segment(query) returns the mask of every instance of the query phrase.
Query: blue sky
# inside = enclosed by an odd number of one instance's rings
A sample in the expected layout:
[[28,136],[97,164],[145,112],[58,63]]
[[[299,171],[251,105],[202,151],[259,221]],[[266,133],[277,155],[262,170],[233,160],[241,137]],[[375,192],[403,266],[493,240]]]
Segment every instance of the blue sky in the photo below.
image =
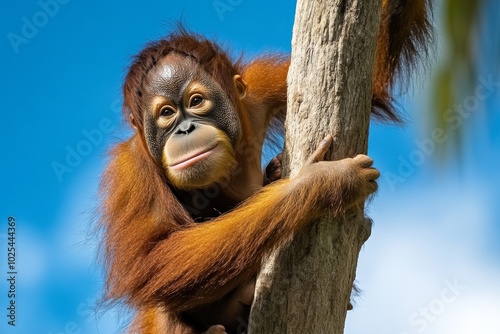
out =
[[[265,51],[289,52],[295,5],[263,1],[218,1],[228,6],[218,10],[213,1],[188,1],[167,3],[163,1],[133,2],[59,1],[57,6],[44,5],[55,1],[10,1],[3,1],[0,13],[1,98],[3,107],[1,127],[2,163],[0,167],[0,310],[6,309],[6,218],[13,215],[17,221],[18,272],[17,327],[8,327],[2,310],[0,325],[1,333],[118,333],[117,309],[103,314],[93,308],[102,286],[99,264],[95,260],[96,239],[89,238],[92,214],[96,206],[97,189],[107,150],[128,133],[120,118],[121,84],[129,60],[144,44],[165,34],[180,20],[192,30],[215,38],[237,55],[244,51],[247,58]],[[362,251],[358,271],[358,280],[364,294],[348,317],[346,333],[359,334],[369,331],[381,333],[500,333],[500,211],[498,200],[500,193],[500,88],[496,87],[464,121],[460,128],[464,135],[461,158],[438,164],[438,155],[427,146],[426,154],[418,143],[428,143],[435,129],[428,122],[430,80],[440,58],[436,56],[428,74],[421,76],[401,101],[410,122],[404,128],[382,125],[371,126],[370,153],[383,175],[379,193],[368,209],[375,222],[372,235]],[[500,73],[486,66],[478,75],[500,81]],[[398,176],[396,183],[389,175]],[[456,104],[465,103],[465,97]]]

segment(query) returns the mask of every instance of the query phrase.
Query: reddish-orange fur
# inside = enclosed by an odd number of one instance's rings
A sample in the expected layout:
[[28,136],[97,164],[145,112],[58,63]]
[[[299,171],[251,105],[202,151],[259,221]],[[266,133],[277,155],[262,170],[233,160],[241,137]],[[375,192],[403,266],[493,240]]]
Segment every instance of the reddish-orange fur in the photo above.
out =
[[[135,58],[124,85],[124,112],[136,128],[136,133],[129,140],[117,145],[111,153],[111,161],[104,175],[102,185],[102,224],[105,234],[104,243],[107,271],[107,300],[122,301],[137,309],[138,314],[130,330],[142,334],[177,333],[181,334],[198,333],[177,316],[184,311],[214,302],[251,279],[257,273],[262,257],[275,247],[284,242],[306,223],[321,213],[321,207],[329,206],[331,214],[335,214],[363,198],[362,194],[342,191],[358,181],[353,175],[338,173],[344,177],[332,180],[310,177],[294,180],[280,180],[260,190],[252,189],[248,195],[242,191],[242,198],[249,198],[233,211],[229,211],[207,223],[197,224],[180,202],[160,166],[155,163],[147,150],[143,132],[141,99],[144,77],[162,57],[171,52],[196,58],[206,71],[213,76],[236,105],[242,125],[242,141],[237,145],[250,148],[253,163],[249,167],[248,152],[237,152],[237,161],[243,168],[241,174],[233,175],[231,181],[245,187],[245,173],[254,173],[260,166],[260,156],[265,133],[272,118],[286,110],[286,78],[289,60],[274,56],[258,58],[249,64],[232,63],[227,55],[210,41],[181,32],[150,45]],[[397,73],[414,63],[414,57],[429,35],[426,0],[400,1],[385,1],[381,32],[378,43],[374,84],[374,115],[385,119],[399,120],[392,109],[390,91]],[[238,100],[232,79],[235,74],[241,74],[248,86],[248,94],[242,101]],[[331,199],[324,199],[325,187],[329,187]],[[397,3],[408,3],[396,11]]]
[[[108,191],[105,206],[105,219],[116,223],[107,227],[107,254],[123,255],[118,258],[110,256],[109,291],[108,298],[116,299],[125,298],[127,303],[138,308],[149,308],[136,325],[144,333],[157,333],[152,330],[161,320],[154,317],[161,305],[166,305],[169,311],[181,312],[218,300],[243,282],[249,281],[257,272],[262,256],[274,247],[287,240],[293,233],[322,212],[320,208],[328,205],[333,215],[364,196],[356,193],[343,193],[340,189],[356,187],[358,180],[350,175],[339,172],[340,176],[332,182],[321,178],[306,178],[293,184],[288,180],[278,181],[264,188],[238,208],[208,223],[195,224],[182,209],[171,192],[162,190],[168,189],[149,174],[147,163],[134,162],[141,153],[136,141],[137,137],[117,147],[117,158],[108,169],[110,183],[105,185],[112,193]],[[177,206],[175,221],[168,212]],[[331,189],[330,199],[324,198],[326,189]],[[298,205],[298,203],[315,203],[315,205]],[[152,195],[143,197],[146,192]]]
[[430,20],[431,4],[432,0],[382,0],[383,9],[380,28],[377,44],[375,67],[373,101],[373,115],[380,119],[386,119],[397,122],[401,120],[392,106],[393,99],[391,92],[398,77],[408,74],[417,63],[417,57],[422,54],[426,54],[428,50],[428,43],[432,36],[432,28]]

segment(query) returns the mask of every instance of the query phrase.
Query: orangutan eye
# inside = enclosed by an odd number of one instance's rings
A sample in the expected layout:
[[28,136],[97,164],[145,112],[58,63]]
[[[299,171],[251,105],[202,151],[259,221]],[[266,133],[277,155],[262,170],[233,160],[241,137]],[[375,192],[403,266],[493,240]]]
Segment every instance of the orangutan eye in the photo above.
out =
[[192,97],[190,103],[190,107],[195,107],[202,103],[203,101],[203,97],[199,95],[196,95]]
[[160,111],[160,116],[163,117],[169,117],[175,114],[175,112],[172,108],[168,107],[163,107]]

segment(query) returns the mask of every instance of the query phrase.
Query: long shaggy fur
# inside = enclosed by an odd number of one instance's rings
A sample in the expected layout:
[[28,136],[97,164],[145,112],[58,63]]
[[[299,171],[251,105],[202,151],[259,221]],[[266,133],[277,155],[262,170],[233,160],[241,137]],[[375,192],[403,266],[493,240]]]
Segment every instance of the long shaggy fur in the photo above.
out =
[[[132,329],[136,333],[196,333],[179,318],[183,311],[216,301],[240,284],[247,281],[256,274],[262,257],[293,234],[318,213],[313,208],[296,203],[317,203],[325,195],[314,189],[324,189],[324,180],[312,181],[300,188],[292,187],[288,180],[278,181],[258,192],[234,210],[226,213],[208,223],[196,224],[184,207],[162,170],[150,156],[144,138],[142,93],[149,73],[163,57],[170,53],[176,53],[191,58],[217,81],[235,104],[243,130],[249,141],[262,132],[266,133],[270,123],[279,124],[286,111],[286,77],[290,61],[285,57],[273,55],[260,57],[246,64],[233,60],[213,42],[181,29],[167,37],[150,44],[133,59],[123,87],[124,99],[124,117],[132,119],[137,131],[132,138],[116,146],[110,153],[110,162],[104,174],[101,186],[102,205],[100,209],[101,225],[104,233],[103,248],[107,272],[106,299],[111,302],[124,302],[140,311]],[[391,91],[397,77],[413,67],[419,55],[426,52],[431,33],[429,18],[430,0],[384,0],[381,30],[377,48],[373,98],[373,115],[383,120],[400,121],[392,105]],[[232,77],[240,73],[248,85],[248,93],[243,102],[238,101]],[[340,191],[335,199],[339,208],[344,208],[343,195]],[[257,145],[252,154],[260,157],[261,146]],[[339,184],[330,184],[332,191],[339,188]]]

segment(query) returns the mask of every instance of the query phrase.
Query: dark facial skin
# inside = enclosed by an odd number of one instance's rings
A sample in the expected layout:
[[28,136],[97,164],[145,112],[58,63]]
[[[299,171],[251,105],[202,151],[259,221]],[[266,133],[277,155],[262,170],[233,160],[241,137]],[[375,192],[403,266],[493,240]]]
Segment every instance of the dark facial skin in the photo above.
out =
[[191,59],[175,54],[170,54],[163,58],[149,74],[143,96],[145,137],[150,152],[156,161],[165,168],[169,180],[180,189],[190,189],[208,186],[229,173],[234,166],[234,149],[241,135],[240,124],[235,108],[227,95],[216,82]]

